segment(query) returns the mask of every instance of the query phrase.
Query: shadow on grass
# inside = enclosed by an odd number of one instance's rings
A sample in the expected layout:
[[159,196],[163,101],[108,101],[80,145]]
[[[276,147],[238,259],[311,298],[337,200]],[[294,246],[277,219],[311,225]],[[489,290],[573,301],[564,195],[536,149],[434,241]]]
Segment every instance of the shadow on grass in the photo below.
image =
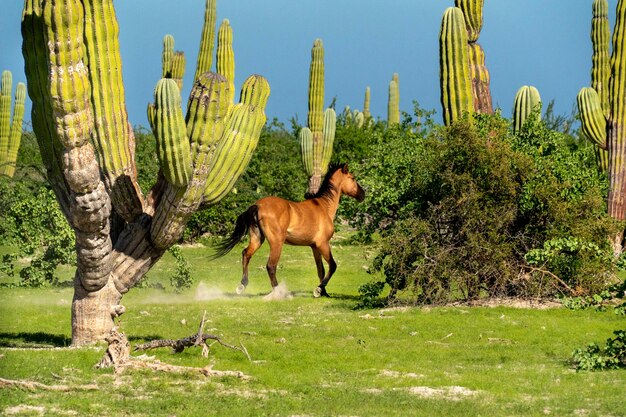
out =
[[0,347],[14,347],[35,348],[66,347],[71,344],[71,338],[65,335],[40,332],[26,333],[28,332],[22,332],[18,333],[0,333]]

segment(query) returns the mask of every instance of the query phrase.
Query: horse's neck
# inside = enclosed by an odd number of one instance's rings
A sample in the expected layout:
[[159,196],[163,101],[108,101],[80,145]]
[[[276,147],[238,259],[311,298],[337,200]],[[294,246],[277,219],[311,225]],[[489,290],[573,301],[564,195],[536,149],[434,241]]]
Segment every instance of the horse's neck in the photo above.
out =
[[319,198],[320,203],[324,205],[330,218],[333,220],[335,219],[338,208],[339,203],[341,196],[341,192],[337,189],[333,189],[328,195]]

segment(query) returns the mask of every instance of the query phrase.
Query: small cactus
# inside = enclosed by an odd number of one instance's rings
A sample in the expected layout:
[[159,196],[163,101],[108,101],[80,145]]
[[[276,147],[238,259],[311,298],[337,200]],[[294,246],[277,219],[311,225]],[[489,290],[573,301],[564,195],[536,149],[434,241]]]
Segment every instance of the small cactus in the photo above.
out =
[[371,95],[370,87],[368,86],[367,86],[365,91],[364,104],[363,109],[363,113],[365,120],[367,120],[371,119],[370,103]]
[[389,84],[388,107],[388,126],[396,125],[400,123],[400,113],[399,104],[400,100],[399,95],[399,76],[395,72]]
[[2,75],[0,91],[0,175],[5,175],[12,178],[15,172],[17,156],[21,140],[25,98],[26,92],[26,87],[24,83],[18,83],[16,88],[13,117],[12,123],[11,120],[11,104],[12,82],[12,75],[10,71],[3,71]]
[[520,132],[526,120],[533,112],[537,112],[537,117],[541,119],[541,99],[538,90],[532,86],[523,86],[517,91],[515,98],[513,112],[513,129],[515,133]]

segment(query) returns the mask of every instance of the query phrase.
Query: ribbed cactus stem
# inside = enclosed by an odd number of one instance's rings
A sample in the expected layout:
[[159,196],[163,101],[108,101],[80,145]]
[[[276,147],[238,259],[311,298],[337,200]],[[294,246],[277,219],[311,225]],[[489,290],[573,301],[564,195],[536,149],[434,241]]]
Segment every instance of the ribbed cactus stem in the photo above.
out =
[[143,196],[136,179],[136,167],[134,159],[134,135],[127,113],[118,35],[119,29],[112,0],[82,0],[85,10],[85,21],[84,40],[88,62],[89,78],[92,82],[91,103],[95,122],[92,141],[94,145],[99,164],[103,173],[104,182],[116,212],[122,216],[126,221],[130,221],[143,212]]
[[309,76],[308,105],[308,125],[313,133],[322,131],[323,125],[324,87],[324,47],[321,39],[316,39],[311,50],[311,60]]
[[22,51],[24,58],[28,93],[32,103],[31,119],[33,128],[38,144],[42,161],[46,169],[46,175],[56,196],[61,209],[65,215],[69,218],[69,198],[70,192],[64,178],[62,166],[62,156],[64,149],[54,128],[54,121],[52,104],[48,97],[48,68],[47,59],[48,49],[44,37],[47,31],[44,25],[43,12],[41,5],[41,0],[25,0],[24,5],[21,28],[23,40]]
[[151,239],[156,247],[165,249],[178,241],[182,235],[189,216],[196,211],[203,199],[209,164],[214,154],[216,145],[221,137],[224,129],[224,120],[229,109],[228,94],[228,82],[223,76],[205,71],[194,84],[190,96],[189,109],[186,117],[187,135],[191,141],[191,151],[194,168],[191,181],[184,187],[179,187],[166,183],[161,200],[155,212],[150,231]]
[[321,160],[321,174],[325,175],[331,160],[336,130],[336,114],[333,108],[327,108],[324,113],[323,142]]
[[600,98],[595,89],[589,87],[585,87],[578,93],[577,100],[581,120],[581,124],[584,134],[600,148],[606,150],[607,148],[607,134],[606,130],[607,124],[604,114]]
[[607,140],[609,152],[609,181],[608,212],[611,217],[621,220],[626,219],[626,0],[619,0],[616,11],[616,21],[613,34],[613,44],[611,60],[611,77],[609,83],[609,97],[610,111],[607,130]]
[[202,74],[211,71],[215,38],[216,14],[216,0],[206,0],[205,7],[204,21],[203,26],[197,62],[196,71],[194,78],[194,82],[199,79]]
[[309,177],[314,174],[313,161],[313,138],[311,130],[307,127],[303,127],[299,133],[299,139],[303,164],[306,173]]
[[371,90],[369,86],[367,86],[365,90],[363,113],[364,117],[366,120],[371,118],[370,104],[371,96]]
[[608,0],[595,0],[592,7],[592,25],[591,36],[593,52],[592,57],[591,86],[599,95],[602,108],[606,117],[608,117],[610,108],[609,99],[610,58],[610,32],[608,16]]
[[77,270],[76,276],[86,291],[97,291],[107,284],[113,263],[107,261],[111,255],[112,245],[109,234],[109,219],[111,208],[109,197],[100,178],[100,171],[90,139],[94,124],[90,103],[90,93],[91,89],[88,72],[84,62],[84,11],[82,2],[78,0],[53,0],[44,3],[44,15],[47,44],[55,46],[49,49],[49,96],[54,114],[56,131],[65,149],[62,156],[62,162],[64,175],[71,191],[69,220],[76,232]]
[[257,146],[262,129],[266,122],[265,109],[270,92],[270,88],[266,79],[258,75],[252,75],[244,82],[241,92],[241,102],[235,106],[229,113],[225,128],[210,164],[204,194],[204,204],[214,204],[218,202],[231,191],[239,177],[243,174],[248,165],[253,153]]
[[162,78],[172,78],[172,74],[174,54],[175,41],[173,36],[169,34],[166,34],[163,39],[162,64]]
[[517,91],[515,98],[513,112],[513,128],[515,133],[520,132],[526,120],[535,112],[539,120],[541,117],[541,99],[538,90],[532,86],[523,86]]
[[455,0],[455,6],[461,9],[464,15],[466,27],[468,35],[468,40],[471,44],[478,40],[483,23],[483,6],[484,0]]
[[10,132],[11,128],[11,106],[12,84],[12,75],[10,71],[3,71],[1,79],[0,96],[0,162],[3,166],[0,166],[0,172],[4,172],[4,167],[7,162]]
[[323,169],[322,164],[323,145],[324,112],[323,108],[324,104],[324,47],[321,39],[316,39],[311,50],[311,61],[309,75],[308,104],[308,126],[311,132],[313,145],[311,166],[313,167],[313,172],[310,176],[308,190],[310,194],[315,194],[321,184],[321,178]]
[[[2,77],[2,85],[0,97],[0,174],[11,177],[15,174],[17,156],[21,140],[22,130],[22,124],[24,113],[24,107],[26,91],[26,87],[24,83],[19,82],[16,88],[15,101],[12,121],[8,132],[4,125],[9,123],[10,115],[4,112],[10,112],[10,108],[5,110],[4,105],[5,94],[8,93],[9,101],[12,88],[11,72],[4,71]],[[5,74],[9,76],[5,81]],[[4,86],[6,81],[9,86]]]
[[180,51],[175,51],[172,62],[172,67],[171,78],[175,80],[180,91],[182,92],[183,84],[183,80],[185,71],[186,63],[184,52]]
[[175,81],[169,78],[163,78],[157,83],[154,94],[154,124],[155,130],[153,131],[157,144],[157,154],[164,177],[171,184],[178,187],[183,187],[189,182],[192,172],[190,153],[190,143],[186,134],[186,127],[182,113],[180,92]]
[[470,77],[468,50],[468,37],[463,13],[460,8],[450,7],[444,13],[439,37],[440,55],[440,68],[441,98],[444,122],[447,126],[462,117],[464,113],[474,113],[474,107],[472,85]]
[[391,126],[399,124],[400,120],[399,107],[399,90],[398,85],[396,81],[392,79],[389,84],[388,105],[388,125]]
[[216,56],[217,73],[221,74],[229,81],[230,89],[230,102],[234,103],[235,87],[234,83],[235,79],[235,64],[234,53],[232,45],[233,38],[232,29],[228,19],[224,19],[221,24],[218,31],[217,58]]

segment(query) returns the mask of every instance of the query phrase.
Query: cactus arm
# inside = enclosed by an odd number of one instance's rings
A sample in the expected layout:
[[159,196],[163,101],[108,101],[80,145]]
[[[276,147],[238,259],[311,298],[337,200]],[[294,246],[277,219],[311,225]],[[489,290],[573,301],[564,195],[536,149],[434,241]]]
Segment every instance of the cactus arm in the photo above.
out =
[[241,92],[241,102],[230,111],[224,131],[210,163],[204,194],[204,204],[214,204],[220,201],[232,188],[247,166],[257,145],[262,129],[266,122],[265,109],[270,92],[270,88],[266,79],[258,75],[252,75],[244,82]]
[[191,177],[192,171],[190,156],[190,144],[186,134],[186,128],[182,113],[180,92],[175,81],[169,78],[162,78],[156,85],[154,96],[155,100],[154,105],[155,110],[154,119],[154,133],[157,144],[157,154],[164,177],[171,184],[178,187],[182,187],[186,185]]
[[483,8],[484,0],[455,0],[455,6],[461,9],[464,15],[466,27],[468,35],[468,41],[471,43],[477,42],[483,23]]
[[203,26],[195,74],[194,78],[194,82],[198,80],[203,73],[211,71],[215,38],[216,14],[216,0],[206,0],[205,7],[204,21]]
[[234,54],[232,46],[232,41],[233,37],[232,30],[228,19],[224,19],[218,31],[218,39],[216,63],[217,72],[225,77],[229,81],[230,103],[234,103],[235,88],[234,84],[235,76],[235,65]]
[[130,221],[143,212],[144,199],[138,184],[134,153],[134,134],[128,118],[122,72],[122,65],[118,39],[119,29],[112,0],[83,0],[85,11],[84,40],[88,62],[89,79],[91,80],[91,106],[95,122],[93,140],[98,162],[102,171],[104,182],[116,212],[122,216],[126,221]]
[[9,177],[13,177],[15,173],[17,157],[22,135],[22,122],[25,108],[24,107],[26,91],[26,84],[19,82],[16,88],[14,111],[8,145],[7,156],[0,173],[8,176]]
[[603,113],[603,109],[601,104],[601,100],[597,92],[593,88],[588,87],[581,89],[577,97],[577,100],[581,121],[582,128],[585,135],[589,139],[602,149],[607,150],[606,135],[606,131],[607,123]]
[[331,108],[327,108],[324,113],[323,142],[321,161],[321,171],[322,175],[325,175],[328,169],[332,155],[334,141],[336,129],[336,112]]
[[303,127],[299,133],[299,140],[300,142],[302,159],[304,168],[306,173],[309,177],[313,175],[313,142],[312,133],[308,127]]
[[32,103],[31,117],[33,128],[38,144],[43,163],[46,168],[46,174],[58,201],[61,209],[65,216],[69,218],[69,199],[70,191],[63,175],[62,162],[63,147],[54,128],[53,113],[51,102],[46,99],[47,95],[48,71],[47,56],[48,50],[44,36],[46,32],[43,16],[42,0],[26,0],[24,4],[21,26],[23,40],[22,51],[25,63],[25,72],[28,80],[27,90]]
[[440,74],[441,96],[444,124],[449,125],[466,113],[474,113],[473,96],[470,77],[468,51],[467,45],[468,39],[463,13],[460,8],[450,7],[444,13],[439,37],[440,53]]
[[[513,112],[513,129],[515,133],[520,132],[525,122],[533,112],[540,110],[541,100],[538,90],[532,86],[523,86],[517,91],[515,98]],[[541,114],[539,111],[538,117],[540,120]]]
[[162,64],[162,78],[172,78],[172,73],[174,53],[175,41],[172,35],[166,34],[163,39]]
[[593,52],[592,57],[591,86],[599,95],[602,108],[606,117],[608,117],[610,109],[609,96],[610,60],[610,32],[608,16],[608,0],[595,0],[592,7],[592,26],[591,35]]
[[11,126],[11,104],[12,82],[12,75],[10,71],[3,71],[1,79],[0,96],[0,162],[2,163],[2,167],[0,167],[0,172],[4,172],[5,164],[7,164],[9,141]]
[[184,187],[178,187],[167,183],[159,204],[156,209],[150,232],[151,240],[157,248],[166,248],[172,245],[181,237],[186,223],[190,215],[197,210],[203,199],[204,188],[208,171],[208,165],[214,153],[216,144],[222,134],[224,127],[224,119],[229,109],[228,96],[228,81],[220,75],[213,73],[203,73],[193,86],[188,106],[189,110],[186,117],[187,134],[191,140],[191,149],[194,168],[191,181]]
[[184,52],[180,51],[176,51],[173,58],[172,65],[172,78],[176,81],[179,91],[182,92],[183,84],[183,80],[185,71],[186,63]]

